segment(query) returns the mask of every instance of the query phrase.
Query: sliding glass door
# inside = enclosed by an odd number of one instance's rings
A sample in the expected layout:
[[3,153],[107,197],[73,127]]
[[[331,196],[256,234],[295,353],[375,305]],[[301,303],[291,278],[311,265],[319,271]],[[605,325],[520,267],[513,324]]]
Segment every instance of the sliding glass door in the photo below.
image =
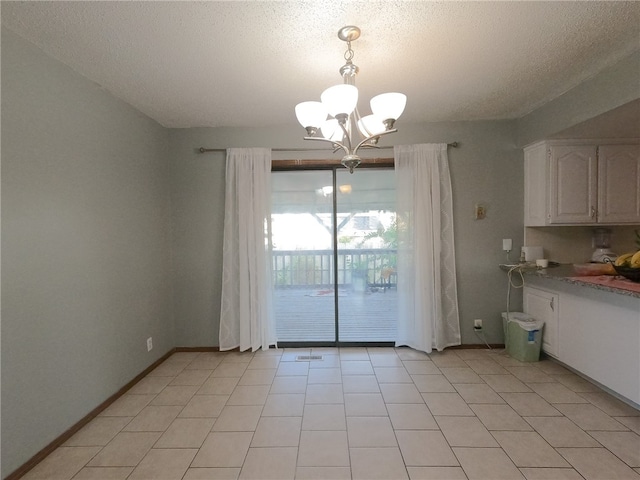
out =
[[334,270],[333,183],[331,171],[288,171],[272,173],[272,229],[274,304],[277,334],[281,342],[317,342],[328,343],[335,342],[336,334],[335,279]]
[[395,233],[395,205],[394,172],[390,169],[361,169],[352,174],[343,168],[336,170],[338,188],[336,199],[336,210],[338,219],[337,252],[339,271],[344,276],[338,280],[347,293],[337,297],[339,317],[338,339],[342,342],[384,342],[395,341],[396,319],[396,263],[397,237]]
[[336,170],[272,172],[272,225],[274,306],[278,339],[280,343],[329,345],[374,342],[391,342],[395,340],[396,304],[396,282],[395,259],[396,249],[393,169],[359,169],[352,175],[341,168]]

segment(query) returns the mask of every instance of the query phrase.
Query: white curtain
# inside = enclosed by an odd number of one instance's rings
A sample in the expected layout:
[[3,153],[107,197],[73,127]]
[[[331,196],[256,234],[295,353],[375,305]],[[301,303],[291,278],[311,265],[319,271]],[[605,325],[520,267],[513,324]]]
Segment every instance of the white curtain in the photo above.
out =
[[273,321],[271,278],[271,256],[269,251],[268,230],[270,223],[271,187],[271,150],[259,148],[232,148],[227,150],[226,168],[222,290],[219,341],[220,350],[227,350],[239,347],[241,351],[250,349],[254,351],[261,347],[265,350],[276,343],[275,327]]
[[397,145],[394,149],[397,194],[398,238],[398,256],[397,277],[399,308],[397,346],[408,346],[428,353],[435,349],[440,351],[449,346],[461,344],[456,282],[452,206],[452,192],[446,144]]

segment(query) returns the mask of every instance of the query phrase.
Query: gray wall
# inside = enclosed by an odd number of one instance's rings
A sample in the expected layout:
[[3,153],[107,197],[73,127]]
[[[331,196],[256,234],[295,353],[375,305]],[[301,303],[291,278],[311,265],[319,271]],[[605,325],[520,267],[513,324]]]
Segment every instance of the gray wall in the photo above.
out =
[[[403,124],[392,143],[401,144],[459,141],[460,147],[449,149],[453,191],[459,297],[463,342],[467,344],[482,343],[472,329],[473,318],[484,318],[486,338],[491,343],[502,342],[500,313],[506,307],[506,276],[497,266],[505,260],[501,238],[512,238],[516,249],[522,244],[523,231],[522,216],[522,187],[523,167],[521,151],[515,148],[515,123],[510,121]],[[170,138],[174,244],[173,242],[177,344],[184,346],[210,346],[218,344],[221,281],[225,154],[221,152],[201,154],[196,151],[201,146],[209,148],[263,146],[272,148],[309,147],[301,138],[304,132],[299,126],[291,125],[258,129],[229,128],[172,130]],[[488,208],[487,219],[473,220],[474,204],[483,202]],[[384,150],[378,156],[392,156],[392,150]],[[520,308],[516,294],[513,308]]]
[[[640,50],[636,52],[614,65],[608,68],[557,98],[525,116],[517,120],[517,145],[524,146],[539,140],[546,139],[563,130],[633,101],[640,97]],[[635,138],[639,135],[636,131]]]
[[[168,166],[168,131],[4,28],[2,32],[2,339],[1,351],[2,383],[2,477],[8,475],[175,345],[169,269],[170,251]],[[147,354],[145,339],[152,335],[155,348]]]

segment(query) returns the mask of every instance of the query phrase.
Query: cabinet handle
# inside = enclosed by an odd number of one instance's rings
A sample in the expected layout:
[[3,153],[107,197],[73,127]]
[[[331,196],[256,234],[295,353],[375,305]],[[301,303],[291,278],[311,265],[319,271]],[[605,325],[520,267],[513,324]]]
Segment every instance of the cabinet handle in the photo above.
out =
[[593,219],[594,218],[596,217],[596,208],[593,206],[591,206],[591,210],[590,215]]
[[552,297],[550,301],[550,307],[553,312],[554,310],[554,297]]

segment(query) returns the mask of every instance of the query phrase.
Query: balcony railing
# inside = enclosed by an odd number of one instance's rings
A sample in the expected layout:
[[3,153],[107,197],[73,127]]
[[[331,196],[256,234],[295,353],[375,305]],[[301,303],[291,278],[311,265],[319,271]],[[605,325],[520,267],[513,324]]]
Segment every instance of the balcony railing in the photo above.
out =
[[[275,250],[273,254],[273,284],[277,288],[311,287],[318,288],[325,287],[329,288],[333,287],[334,270],[333,250]],[[344,286],[348,285],[369,287],[386,288],[395,286],[395,270],[397,249],[338,249],[337,261],[337,286]]]

